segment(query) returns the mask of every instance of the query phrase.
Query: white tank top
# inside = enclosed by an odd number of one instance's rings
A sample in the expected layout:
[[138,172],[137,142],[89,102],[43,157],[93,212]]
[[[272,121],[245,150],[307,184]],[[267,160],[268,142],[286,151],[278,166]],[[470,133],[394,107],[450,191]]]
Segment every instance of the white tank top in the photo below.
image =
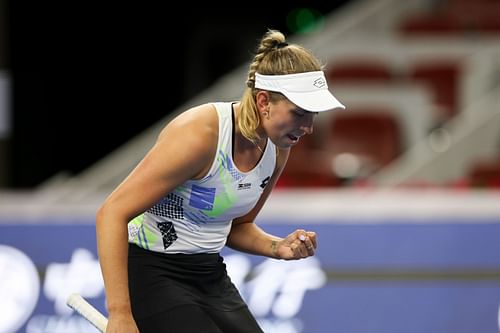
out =
[[216,155],[209,171],[206,176],[199,180],[189,180],[169,193],[151,208],[128,223],[129,242],[149,250],[166,253],[219,253],[224,246],[231,227],[232,220],[249,212],[257,202],[275,169],[276,159],[276,149],[274,144],[268,139],[263,155],[256,166],[248,172],[242,172],[236,166],[232,158],[234,130],[234,123],[232,103],[214,103],[219,118],[219,132]]

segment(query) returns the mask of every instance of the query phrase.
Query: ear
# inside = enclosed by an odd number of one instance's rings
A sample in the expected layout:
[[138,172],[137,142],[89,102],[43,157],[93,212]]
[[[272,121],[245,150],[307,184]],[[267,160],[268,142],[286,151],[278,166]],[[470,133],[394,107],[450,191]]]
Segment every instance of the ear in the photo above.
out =
[[256,105],[260,113],[268,110],[269,108],[270,100],[270,96],[268,92],[266,91],[259,91],[256,95]]

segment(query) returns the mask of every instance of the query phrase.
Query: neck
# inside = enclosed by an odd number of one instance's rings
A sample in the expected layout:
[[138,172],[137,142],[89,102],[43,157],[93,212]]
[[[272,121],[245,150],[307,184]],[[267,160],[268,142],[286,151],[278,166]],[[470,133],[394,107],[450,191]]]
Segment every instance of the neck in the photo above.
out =
[[267,143],[266,136],[262,134],[263,130],[260,126],[257,129],[257,133],[262,139],[251,140],[247,138],[242,134],[240,129],[238,125],[238,120],[240,112],[240,108],[241,104],[239,103],[234,104],[235,122],[235,130],[236,140],[239,147],[243,150],[257,150],[261,153],[263,153]]
[[264,153],[265,145],[266,145],[266,141],[262,139],[256,142],[252,142],[261,153]]

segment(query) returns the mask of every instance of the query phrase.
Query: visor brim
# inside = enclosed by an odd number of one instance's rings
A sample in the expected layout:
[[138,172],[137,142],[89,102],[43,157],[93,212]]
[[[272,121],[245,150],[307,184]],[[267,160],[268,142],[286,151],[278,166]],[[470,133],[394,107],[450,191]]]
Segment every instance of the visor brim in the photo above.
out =
[[345,109],[346,107],[335,98],[329,90],[325,89],[323,90],[314,91],[308,92],[283,92],[284,95],[293,103],[302,109],[307,111],[314,112],[322,112],[331,110],[339,108],[340,109]]

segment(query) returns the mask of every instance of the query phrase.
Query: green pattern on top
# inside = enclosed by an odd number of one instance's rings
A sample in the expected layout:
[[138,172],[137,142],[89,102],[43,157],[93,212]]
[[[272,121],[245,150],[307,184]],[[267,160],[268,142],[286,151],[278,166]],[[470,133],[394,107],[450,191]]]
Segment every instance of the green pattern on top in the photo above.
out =
[[132,241],[137,245],[143,248],[148,249],[150,248],[150,244],[154,244],[157,241],[158,237],[155,232],[148,229],[146,227],[143,223],[145,214],[141,214],[129,222],[129,229],[138,231],[133,235]]
[[223,214],[229,209],[234,206],[237,198],[236,193],[233,186],[231,186],[234,179],[231,174],[230,169],[232,166],[230,159],[228,155],[224,153],[224,147],[222,147],[217,157],[218,168],[218,172],[220,175],[220,182],[225,189],[221,193],[216,193],[212,210],[204,210],[205,214],[210,217],[215,217],[219,216]]

